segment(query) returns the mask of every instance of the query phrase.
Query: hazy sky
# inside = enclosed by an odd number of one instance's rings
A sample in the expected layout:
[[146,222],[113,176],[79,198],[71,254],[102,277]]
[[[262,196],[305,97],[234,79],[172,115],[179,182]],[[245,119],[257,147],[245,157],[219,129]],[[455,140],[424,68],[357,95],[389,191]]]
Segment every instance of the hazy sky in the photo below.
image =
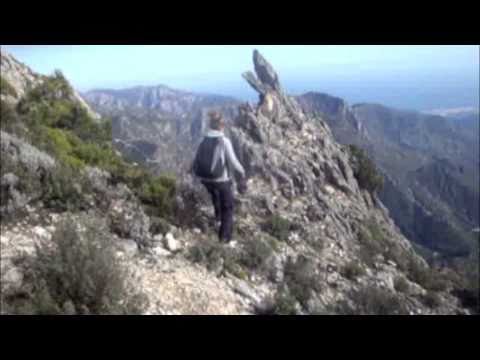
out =
[[245,45],[225,46],[196,45],[190,46],[148,46],[140,45],[118,46],[40,46],[12,45],[1,46],[39,73],[50,74],[57,68],[61,69],[74,86],[81,91],[97,88],[120,88],[133,86],[162,84],[181,89],[229,95],[245,99],[257,96],[241,77],[241,73],[252,68],[252,52],[255,47],[270,61],[279,74],[283,86],[293,95],[308,91],[319,91],[342,97],[350,103],[365,102],[374,102],[396,107],[421,110],[479,105],[479,46],[280,46]]

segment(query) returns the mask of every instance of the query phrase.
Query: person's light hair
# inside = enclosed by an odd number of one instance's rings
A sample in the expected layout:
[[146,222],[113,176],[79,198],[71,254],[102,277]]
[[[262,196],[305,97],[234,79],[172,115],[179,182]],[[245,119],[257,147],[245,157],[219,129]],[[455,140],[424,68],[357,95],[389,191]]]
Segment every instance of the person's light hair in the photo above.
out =
[[219,130],[223,128],[225,124],[221,113],[217,111],[212,111],[208,113],[208,115],[210,119],[209,124],[211,129],[215,130]]

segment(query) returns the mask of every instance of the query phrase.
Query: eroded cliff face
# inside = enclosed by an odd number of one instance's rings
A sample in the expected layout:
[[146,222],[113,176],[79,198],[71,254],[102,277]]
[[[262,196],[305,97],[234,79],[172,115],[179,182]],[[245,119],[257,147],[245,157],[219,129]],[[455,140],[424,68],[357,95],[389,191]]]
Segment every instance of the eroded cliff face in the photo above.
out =
[[332,130],[336,140],[342,144],[354,144],[366,150],[386,179],[384,190],[379,192],[379,197],[389,210],[392,218],[410,240],[429,249],[430,253],[437,252],[447,261],[458,256],[463,257],[476,251],[476,237],[472,230],[478,227],[478,205],[479,201],[478,184],[478,113],[467,116],[465,121],[429,114],[393,109],[374,104],[360,104],[349,106],[342,100],[325,94],[311,92],[297,97],[304,111],[314,117],[323,117]]

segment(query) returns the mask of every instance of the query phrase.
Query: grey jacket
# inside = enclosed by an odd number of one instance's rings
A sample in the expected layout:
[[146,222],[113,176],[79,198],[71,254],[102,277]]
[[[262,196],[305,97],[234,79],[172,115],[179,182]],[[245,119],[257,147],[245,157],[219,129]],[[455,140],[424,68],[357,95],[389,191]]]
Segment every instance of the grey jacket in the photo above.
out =
[[198,178],[202,181],[209,182],[225,182],[231,180],[230,175],[232,172],[232,168],[245,177],[245,171],[243,167],[240,163],[235,154],[231,141],[226,137],[222,131],[214,130],[209,130],[205,136],[208,137],[222,137],[223,142],[219,143],[224,146],[218,146],[214,155],[212,167],[214,167],[217,161],[221,160],[227,165],[224,170],[223,174],[218,178],[214,179],[210,179]]

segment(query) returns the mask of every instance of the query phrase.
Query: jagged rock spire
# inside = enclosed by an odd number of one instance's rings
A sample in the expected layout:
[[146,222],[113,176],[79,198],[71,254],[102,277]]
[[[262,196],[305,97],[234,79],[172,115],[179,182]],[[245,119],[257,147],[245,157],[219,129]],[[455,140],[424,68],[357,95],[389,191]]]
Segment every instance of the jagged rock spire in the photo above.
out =
[[259,50],[254,50],[253,57],[254,66],[256,74],[260,81],[265,85],[275,90],[280,91],[280,86],[278,76],[272,66],[267,61],[258,51]]
[[279,82],[278,75],[269,62],[261,55],[259,51],[255,49],[253,53],[253,59],[254,67],[256,75],[252,72],[248,71],[242,74],[242,75],[251,86],[256,91],[263,95],[269,91],[274,91],[281,92],[281,87]]
[[280,84],[278,75],[269,62],[255,49],[253,53],[253,62],[256,75],[250,71],[245,72],[242,75],[252,88],[260,94],[260,107],[265,104],[271,109],[267,110],[277,118],[286,117],[290,118],[296,125],[299,131],[302,127],[304,115],[300,107],[296,104],[295,100],[286,95]]

